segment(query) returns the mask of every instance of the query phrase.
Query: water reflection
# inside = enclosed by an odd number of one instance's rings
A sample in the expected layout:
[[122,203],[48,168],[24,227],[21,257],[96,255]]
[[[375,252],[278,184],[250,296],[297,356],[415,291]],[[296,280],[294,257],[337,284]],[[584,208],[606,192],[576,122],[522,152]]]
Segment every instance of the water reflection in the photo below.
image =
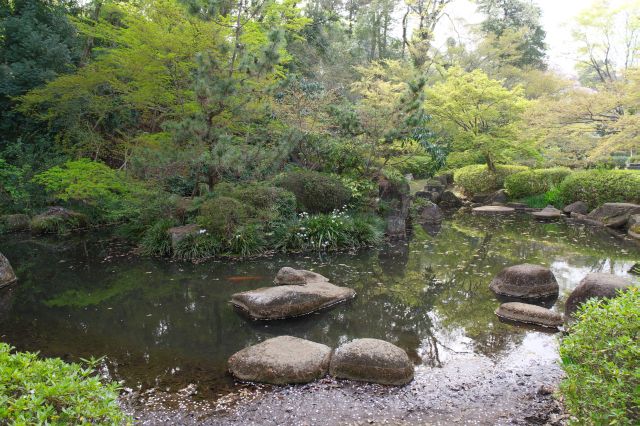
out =
[[[494,219],[461,214],[435,228],[416,227],[410,243],[397,242],[379,250],[319,257],[315,256],[277,257],[248,262],[214,262],[196,265],[130,257],[109,238],[79,236],[62,240],[7,236],[0,240],[0,249],[13,263],[21,282],[12,290],[0,293],[0,338],[24,350],[36,350],[73,361],[83,357],[107,355],[106,366],[111,374],[131,386],[183,389],[188,383],[198,383],[201,397],[211,397],[234,385],[226,373],[226,360],[233,352],[269,337],[288,334],[336,346],[358,336],[385,339],[405,348],[416,365],[438,367],[457,354],[474,353],[496,358],[508,356],[524,342],[554,338],[540,332],[503,323],[493,314],[498,302],[487,288],[491,278],[505,266],[527,261],[551,266],[561,286],[560,300],[553,309],[561,309],[566,294],[590,271],[604,271],[624,275],[640,257],[639,246],[594,229],[560,223],[541,224],[522,217]],[[329,277],[333,283],[355,287],[359,297],[347,304],[304,318],[269,323],[249,321],[236,313],[228,303],[232,293],[269,285],[281,266],[312,269]]]

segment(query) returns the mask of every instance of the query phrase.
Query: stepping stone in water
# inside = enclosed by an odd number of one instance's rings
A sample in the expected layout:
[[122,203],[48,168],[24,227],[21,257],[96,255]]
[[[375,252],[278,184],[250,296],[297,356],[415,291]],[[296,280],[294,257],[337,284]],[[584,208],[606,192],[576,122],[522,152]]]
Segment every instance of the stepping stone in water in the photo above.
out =
[[522,264],[505,268],[490,282],[490,289],[498,295],[522,299],[540,299],[553,297],[558,295],[559,291],[559,286],[554,275],[549,268],[537,265],[526,264]]
[[548,206],[542,210],[538,212],[533,212],[532,214],[536,219],[543,220],[551,220],[558,219],[564,217],[562,211],[557,209],[552,206]]
[[327,278],[313,272],[288,268],[283,268],[276,277],[276,283],[300,282],[300,284],[279,285],[233,294],[231,302],[233,306],[244,312],[253,319],[260,320],[272,320],[288,318],[306,315],[335,305],[355,297],[356,293],[353,289],[337,286],[328,282]]
[[517,302],[509,302],[501,305],[495,312],[496,315],[501,318],[513,321],[537,325],[545,327],[556,328],[563,324],[563,320],[562,315],[549,309],[536,305],[528,304]]
[[503,206],[483,206],[481,207],[477,207],[472,209],[473,214],[494,215],[511,214],[515,212],[514,208]]
[[228,362],[229,370],[238,380],[245,381],[267,383],[281,385],[285,384],[306,383],[324,377],[327,373],[331,356],[331,348],[325,345],[290,336],[282,336],[266,340],[261,343],[245,348],[231,356]]
[[330,367],[330,375],[339,378],[390,385],[403,385],[408,383],[413,379],[414,368],[406,352],[400,348],[388,342],[376,339],[357,339],[342,345],[335,351],[332,357]]

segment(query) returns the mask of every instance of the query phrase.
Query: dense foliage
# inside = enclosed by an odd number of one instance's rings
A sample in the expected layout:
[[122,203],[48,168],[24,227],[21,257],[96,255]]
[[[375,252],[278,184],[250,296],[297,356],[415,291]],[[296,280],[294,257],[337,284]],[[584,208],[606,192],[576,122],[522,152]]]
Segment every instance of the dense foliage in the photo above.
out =
[[490,193],[502,188],[507,177],[514,174],[526,171],[527,167],[521,166],[499,165],[495,166],[496,170],[494,173],[485,165],[471,165],[456,170],[454,173],[454,180],[456,185],[463,189],[465,193],[470,194]]
[[509,196],[514,199],[535,195],[543,194],[557,186],[571,173],[571,169],[560,167],[555,167],[557,168],[528,170],[511,175],[506,178],[504,182],[504,186]]
[[104,383],[94,373],[95,361],[90,362],[88,367],[66,363],[59,359],[44,359],[33,353],[14,352],[13,348],[6,344],[0,342],[0,422],[4,424],[44,424],[59,425],[82,424],[102,424],[107,425],[130,424],[131,420],[124,415],[118,404],[118,385],[114,383]]
[[605,424],[634,425],[640,420],[640,353],[640,291],[635,287],[613,299],[599,300],[593,299],[582,305],[577,315],[577,323],[571,327],[569,335],[563,339],[560,348],[562,366],[567,375],[561,386],[561,391],[567,408],[572,417],[572,424],[600,425]]
[[349,201],[351,197],[351,191],[343,185],[342,181],[336,177],[312,171],[301,171],[288,172],[276,178],[276,185],[286,189],[294,194],[298,202],[298,210],[302,212],[315,213],[327,213],[337,209],[342,209]]
[[560,198],[565,205],[575,201],[583,201],[591,208],[595,208],[606,202],[640,202],[640,171],[604,170],[589,170],[572,173],[562,182],[558,188]]

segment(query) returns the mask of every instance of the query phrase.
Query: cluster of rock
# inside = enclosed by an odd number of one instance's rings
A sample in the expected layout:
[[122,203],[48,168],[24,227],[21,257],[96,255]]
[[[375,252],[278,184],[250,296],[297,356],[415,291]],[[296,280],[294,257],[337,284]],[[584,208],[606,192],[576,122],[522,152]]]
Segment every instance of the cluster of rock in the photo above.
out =
[[340,346],[335,351],[325,345],[290,336],[280,336],[243,349],[231,356],[228,363],[230,371],[238,380],[282,385],[287,384],[305,383],[322,378],[328,374],[337,378],[389,385],[404,385],[413,379],[414,367],[405,351],[389,342],[375,339],[356,339]]
[[231,304],[241,311],[247,314],[250,318],[258,320],[274,320],[302,316],[331,307],[342,302],[352,299],[356,296],[356,292],[352,289],[331,284],[327,278],[314,272],[284,267],[278,273],[274,281],[276,285],[238,293],[232,295]]
[[640,205],[629,203],[606,203],[589,213],[583,213],[589,209],[583,209],[582,212],[575,210],[569,211],[570,218],[579,222],[615,229],[624,230],[631,237],[640,240]]
[[561,314],[535,303],[544,303],[557,298],[559,291],[557,280],[550,269],[539,265],[523,264],[505,268],[490,282],[490,289],[500,297],[519,300],[501,304],[495,312],[501,319],[556,329],[566,323],[570,322],[579,305],[592,298],[610,298],[615,297],[618,291],[627,289],[632,285],[631,281],[611,274],[593,273],[586,276],[572,292],[566,302],[564,318]]
[[9,214],[0,216],[0,231],[10,233],[21,232],[30,230],[35,233],[43,233],[50,232],[47,226],[48,223],[56,222],[62,224],[68,225],[68,229],[79,228],[85,226],[87,221],[84,215],[63,207],[57,206],[51,206],[41,213],[31,218],[24,214]]

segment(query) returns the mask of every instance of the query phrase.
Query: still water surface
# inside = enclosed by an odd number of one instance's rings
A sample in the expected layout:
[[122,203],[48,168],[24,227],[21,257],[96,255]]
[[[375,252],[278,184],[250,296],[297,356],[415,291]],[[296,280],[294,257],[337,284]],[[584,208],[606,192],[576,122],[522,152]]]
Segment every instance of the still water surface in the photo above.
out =
[[[0,249],[13,264],[20,281],[10,291],[0,291],[0,339],[22,350],[30,350],[72,361],[82,358],[105,356],[104,367],[114,379],[123,380],[129,388],[179,390],[194,382],[203,398],[213,398],[235,386],[226,372],[226,360],[235,351],[273,336],[288,334],[335,346],[351,339],[365,337],[385,339],[405,349],[417,366],[438,367],[457,354],[470,353],[499,360],[528,342],[553,341],[554,336],[500,322],[493,313],[499,303],[487,288],[491,278],[506,266],[526,262],[550,266],[562,289],[554,309],[561,309],[567,295],[587,273],[598,271],[627,276],[632,265],[640,260],[640,246],[631,241],[618,239],[599,229],[561,223],[537,223],[524,216],[498,219],[459,214],[437,227],[416,229],[412,240],[354,254],[280,256],[243,262],[216,261],[198,265],[130,256],[108,236],[80,235],[64,238],[34,239],[27,235],[0,236]],[[306,318],[274,322],[253,322],[242,317],[228,304],[232,293],[270,285],[279,268],[285,266],[313,270],[329,277],[334,284],[353,287],[359,294],[354,301]]]

